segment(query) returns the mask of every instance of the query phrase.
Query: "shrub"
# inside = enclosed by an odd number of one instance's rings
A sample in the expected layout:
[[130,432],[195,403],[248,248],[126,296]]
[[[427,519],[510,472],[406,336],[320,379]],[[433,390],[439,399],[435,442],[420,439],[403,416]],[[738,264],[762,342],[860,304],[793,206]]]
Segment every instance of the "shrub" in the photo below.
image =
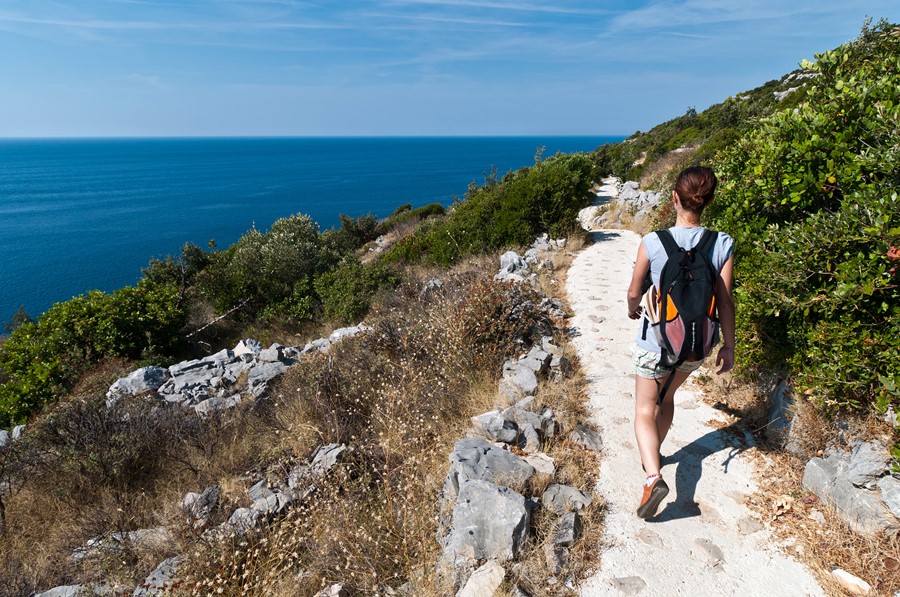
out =
[[103,356],[121,356],[137,358],[151,354],[170,354],[179,343],[179,334],[185,322],[186,311],[178,288],[167,284],[158,285],[144,279],[135,287],[126,287],[109,294],[96,291],[56,304],[34,323],[26,323],[18,327],[0,347],[0,426],[23,422],[28,413],[48,402],[54,401],[72,387],[82,373]]
[[806,387],[828,409],[868,407],[877,401],[881,408],[900,404],[900,351],[897,338],[900,331],[900,279],[897,275],[900,241],[900,133],[900,40],[897,27],[883,22],[865,29],[858,40],[818,56],[815,64],[805,65],[814,72],[805,102],[762,121],[755,129],[723,154],[717,166],[722,182],[718,198],[708,211],[716,226],[730,232],[735,239],[738,268],[739,329],[747,333],[740,360],[762,366],[788,366],[801,387]]
[[399,276],[385,266],[376,263],[364,265],[354,260],[347,260],[333,271],[320,275],[315,281],[315,289],[322,302],[326,316],[347,323],[358,322],[368,310],[372,297],[380,288],[391,288],[399,284]]

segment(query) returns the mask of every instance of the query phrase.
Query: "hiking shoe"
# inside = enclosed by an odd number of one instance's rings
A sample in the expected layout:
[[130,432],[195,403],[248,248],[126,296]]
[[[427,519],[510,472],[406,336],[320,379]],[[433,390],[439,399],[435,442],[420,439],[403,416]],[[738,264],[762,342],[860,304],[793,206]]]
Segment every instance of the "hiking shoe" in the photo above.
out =
[[662,477],[657,477],[650,486],[644,485],[642,499],[637,512],[638,517],[645,519],[654,516],[663,498],[668,494],[669,490],[668,486]]

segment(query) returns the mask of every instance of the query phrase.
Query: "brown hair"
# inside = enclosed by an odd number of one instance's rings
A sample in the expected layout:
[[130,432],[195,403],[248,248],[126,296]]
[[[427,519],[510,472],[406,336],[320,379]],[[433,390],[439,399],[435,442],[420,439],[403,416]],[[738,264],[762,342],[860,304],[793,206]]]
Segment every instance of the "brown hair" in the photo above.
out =
[[712,202],[717,184],[717,179],[712,169],[704,166],[692,166],[682,171],[676,181],[675,190],[683,207],[692,212],[700,214],[707,205]]

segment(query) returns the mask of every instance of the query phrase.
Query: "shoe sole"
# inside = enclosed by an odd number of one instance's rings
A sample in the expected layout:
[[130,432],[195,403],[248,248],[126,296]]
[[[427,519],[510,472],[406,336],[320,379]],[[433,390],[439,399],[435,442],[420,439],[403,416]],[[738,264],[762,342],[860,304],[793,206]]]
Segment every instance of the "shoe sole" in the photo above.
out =
[[647,501],[638,508],[637,513],[638,517],[644,519],[651,517],[655,515],[661,501],[668,494],[669,489],[666,483],[662,479],[654,485]]

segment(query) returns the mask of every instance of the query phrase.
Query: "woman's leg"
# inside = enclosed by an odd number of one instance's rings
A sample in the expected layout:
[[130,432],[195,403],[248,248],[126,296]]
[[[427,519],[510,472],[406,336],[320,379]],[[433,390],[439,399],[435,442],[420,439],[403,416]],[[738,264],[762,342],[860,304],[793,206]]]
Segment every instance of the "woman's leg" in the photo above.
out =
[[634,428],[641,460],[648,475],[658,474],[660,470],[660,447],[670,429],[674,415],[674,393],[684,382],[691,373],[675,370],[675,377],[667,391],[661,406],[657,405],[658,391],[666,383],[666,378],[659,380],[661,386],[657,386],[656,380],[636,376],[636,387],[635,394],[636,406]]

